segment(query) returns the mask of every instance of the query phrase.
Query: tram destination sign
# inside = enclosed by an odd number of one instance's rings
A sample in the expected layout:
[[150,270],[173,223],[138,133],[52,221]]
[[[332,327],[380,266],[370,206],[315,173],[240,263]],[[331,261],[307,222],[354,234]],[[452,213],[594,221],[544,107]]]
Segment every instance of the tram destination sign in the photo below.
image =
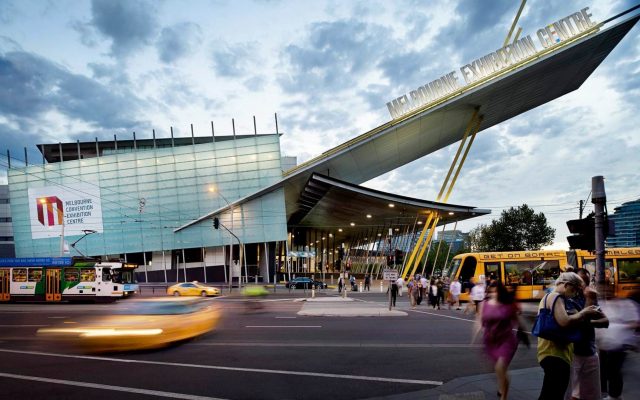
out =
[[521,38],[469,63],[391,101],[386,104],[393,120],[397,119],[419,108],[433,104],[455,93],[460,92],[477,82],[488,78],[537,55],[542,52],[555,47],[594,28],[597,24],[591,20],[592,15],[587,7],[581,10],[537,30],[535,36],[543,50],[538,50],[535,40],[529,35]]

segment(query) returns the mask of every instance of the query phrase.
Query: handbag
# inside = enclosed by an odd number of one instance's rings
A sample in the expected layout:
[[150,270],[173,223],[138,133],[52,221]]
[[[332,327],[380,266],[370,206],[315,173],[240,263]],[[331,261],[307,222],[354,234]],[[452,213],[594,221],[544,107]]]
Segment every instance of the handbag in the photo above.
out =
[[564,344],[580,341],[582,336],[579,329],[568,328],[564,328],[559,325],[555,319],[553,312],[556,302],[560,296],[556,297],[550,310],[546,306],[548,294],[546,294],[544,298],[544,308],[540,309],[535,321],[532,331],[532,335],[548,340]]

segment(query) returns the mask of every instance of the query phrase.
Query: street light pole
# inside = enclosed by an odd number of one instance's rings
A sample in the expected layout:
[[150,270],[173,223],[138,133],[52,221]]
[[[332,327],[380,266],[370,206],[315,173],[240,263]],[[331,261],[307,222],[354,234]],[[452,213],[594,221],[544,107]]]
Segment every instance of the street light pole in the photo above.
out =
[[[229,232],[231,236],[236,238],[239,244],[240,271],[239,278],[239,289],[242,285],[242,262],[245,262],[245,268],[246,270],[246,261],[243,256],[243,245],[241,241],[232,231],[234,228],[234,208],[222,193],[219,189],[217,191],[214,187],[210,187],[209,190],[211,192],[216,192],[225,202],[229,208],[231,213],[231,230],[222,224],[221,225]],[[233,254],[233,240],[230,236],[230,265],[229,282],[229,286],[230,292],[232,287],[232,280],[233,276],[231,272],[233,267],[232,268]]]

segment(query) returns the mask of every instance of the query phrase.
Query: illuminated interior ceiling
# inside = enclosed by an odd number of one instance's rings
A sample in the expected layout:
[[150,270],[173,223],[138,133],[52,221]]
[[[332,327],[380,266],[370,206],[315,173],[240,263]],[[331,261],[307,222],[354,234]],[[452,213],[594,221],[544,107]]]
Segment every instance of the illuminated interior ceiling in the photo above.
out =
[[383,237],[390,227],[395,234],[405,233],[408,227],[411,232],[415,224],[419,232],[422,228],[416,221],[425,222],[428,211],[437,212],[442,216],[440,225],[448,223],[451,230],[454,222],[488,214],[490,210],[480,209],[472,207],[440,203],[391,194],[355,185],[319,174],[313,174],[306,184],[298,202],[298,211],[289,220],[289,227],[293,232],[310,229],[333,234],[338,243],[354,237],[364,237],[371,231],[374,235],[384,229]]

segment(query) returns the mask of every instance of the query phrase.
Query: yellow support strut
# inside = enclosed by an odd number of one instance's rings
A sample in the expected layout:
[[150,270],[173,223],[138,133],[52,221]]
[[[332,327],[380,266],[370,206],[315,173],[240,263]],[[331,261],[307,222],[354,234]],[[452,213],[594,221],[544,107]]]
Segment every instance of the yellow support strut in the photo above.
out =
[[[438,195],[436,201],[440,201],[446,189],[455,166],[458,165],[450,185],[447,191],[443,202],[447,202],[472,144],[480,127],[483,117],[478,117],[478,109],[476,108],[466,128],[459,147]],[[428,246],[431,241],[437,225],[440,219],[440,215],[434,212],[430,212],[426,223],[405,267],[402,275],[403,279],[414,274]],[[458,160],[463,148],[470,133],[471,133],[471,139],[467,145],[459,165]],[[425,235],[429,232],[426,239]]]

